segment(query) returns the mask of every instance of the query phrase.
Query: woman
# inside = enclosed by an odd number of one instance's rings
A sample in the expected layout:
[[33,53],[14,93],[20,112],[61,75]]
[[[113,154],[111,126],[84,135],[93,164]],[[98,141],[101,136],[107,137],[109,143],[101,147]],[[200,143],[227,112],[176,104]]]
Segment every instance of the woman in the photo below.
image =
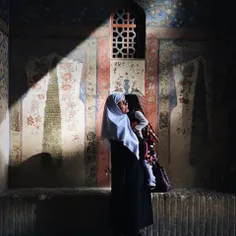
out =
[[129,110],[125,100],[125,96],[121,93],[114,93],[109,95],[106,101],[104,109],[101,139],[109,139],[111,147],[111,163],[112,167],[111,188],[111,224],[115,235],[136,236],[140,235],[139,229],[152,225],[153,221],[151,199],[150,193],[146,184],[144,170],[142,164],[143,158],[143,154],[139,147],[139,143],[137,138],[130,125],[130,122],[127,114]]

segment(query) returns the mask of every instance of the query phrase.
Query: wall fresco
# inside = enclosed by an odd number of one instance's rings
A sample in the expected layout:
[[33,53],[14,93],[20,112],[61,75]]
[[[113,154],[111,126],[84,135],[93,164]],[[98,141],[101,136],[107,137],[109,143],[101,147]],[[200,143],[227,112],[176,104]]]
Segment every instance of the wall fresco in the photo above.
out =
[[209,26],[210,22],[208,19],[210,6],[207,2],[201,3],[197,0],[189,2],[181,0],[151,0],[147,1],[143,0],[136,0],[145,10],[146,14],[147,26],[156,27],[172,27],[176,28],[185,27],[204,27]]
[[[80,87],[82,74],[83,64],[67,58],[63,58],[55,54],[52,58],[52,54],[42,58],[37,58],[33,61],[29,61],[26,65],[27,76],[29,83],[29,90],[22,100],[22,157],[22,161],[26,160],[30,157],[39,153],[45,152],[49,153],[54,158],[59,158],[68,159],[76,157],[78,164],[80,174],[83,178],[80,178],[83,185],[84,174],[83,173],[85,168],[84,164],[85,126],[85,113],[84,105],[80,98]],[[33,79],[38,74],[36,63],[39,67],[38,68],[40,70],[39,62],[47,67],[48,73],[36,83],[32,83]],[[52,60],[59,57],[60,61],[54,69],[50,70],[50,65]]]
[[110,43],[109,37],[99,37],[98,40],[98,59],[97,80],[98,78],[97,87],[97,95],[98,99],[97,106],[97,115],[96,113],[97,121],[96,131],[97,141],[97,186],[109,186],[110,182],[110,177],[109,173],[110,167],[109,148],[109,144],[103,140],[99,138],[101,134],[102,123],[104,104],[109,93],[110,85],[110,58],[108,57],[109,45],[109,41]]
[[[196,80],[197,80],[200,68],[198,59],[196,59],[191,61],[173,66],[172,72],[175,85],[176,101],[176,106],[171,110],[170,117],[170,138],[170,170],[171,172],[175,171],[180,173],[177,178],[176,176],[174,181],[176,185],[180,185],[184,182],[185,176],[188,176],[189,183],[184,183],[185,187],[190,187],[194,181],[193,179],[195,175],[194,168],[190,165],[189,160],[189,155],[191,147],[191,139],[192,127],[193,119],[192,114],[194,107],[194,100]],[[180,171],[184,169],[184,172]]]
[[209,184],[213,169],[208,167],[214,161],[218,167],[221,166],[222,170],[219,172],[219,176],[224,174],[227,165],[222,158],[227,152],[227,112],[223,104],[223,95],[226,89],[227,65],[218,63],[213,54],[208,50],[209,46],[207,42],[192,42],[164,40],[160,42],[160,63],[159,86],[159,134],[160,140],[159,151],[160,157],[168,168],[172,180],[176,187],[203,187],[204,184]]
[[[11,163],[12,167],[18,168],[28,162],[36,156],[41,156],[46,153],[49,154],[52,164],[57,169],[56,175],[60,185],[65,186],[74,186],[95,185],[96,181],[96,153],[95,149],[96,137],[95,133],[96,121],[95,117],[96,93],[96,50],[97,46],[96,39],[87,40],[66,56],[62,56],[55,53],[51,53],[41,57],[35,57],[25,62],[25,72],[29,89],[25,95],[11,107],[11,143],[12,147],[11,152]],[[56,67],[52,66],[54,61],[56,61]],[[19,168],[18,174],[23,175]]]
[[[11,185],[15,187],[40,186],[47,187],[63,186],[67,187],[74,186],[108,186],[110,179],[109,171],[110,167],[109,152],[109,147],[107,143],[100,140],[101,125],[104,103],[109,93],[115,89],[116,79],[122,77],[122,91],[140,94],[145,98],[146,111],[150,118],[155,129],[157,125],[157,107],[155,103],[157,96],[156,80],[157,76],[157,51],[152,48],[158,46],[158,40],[150,39],[150,46],[147,51],[148,63],[149,67],[146,73],[144,60],[132,60],[122,61],[110,60],[108,52],[109,48],[109,37],[102,36],[95,39],[86,40],[66,56],[54,53],[41,54],[32,47],[24,58],[20,51],[15,57],[15,61],[23,61],[23,72],[18,72],[22,69],[16,62],[13,66],[17,72],[13,78],[17,79],[19,74],[26,79],[27,87],[27,93],[11,106],[11,164],[12,168],[11,177]],[[17,42],[18,48],[28,44],[28,40]],[[57,67],[50,66],[55,59]],[[43,158],[47,158],[46,165]],[[51,180],[57,178],[56,183]],[[122,65],[120,69],[116,64]]]
[[157,126],[158,118],[157,120],[158,108],[158,66],[159,58],[158,60],[159,55],[158,54],[159,40],[155,37],[153,38],[148,35],[146,45],[146,51],[145,70],[146,68],[145,77],[145,98],[144,109],[145,113],[148,118],[150,123],[155,131],[157,132]]
[[145,92],[145,61],[143,60],[118,60],[112,59],[110,62],[110,92],[135,93],[139,95],[144,96]]
[[[137,3],[142,6],[146,14],[146,60],[114,60],[109,58],[110,43],[108,22],[110,14],[115,7],[109,2],[105,8],[99,6],[95,15],[85,2],[80,4],[78,13],[78,3],[74,2],[61,13],[61,7],[60,2],[56,7],[51,3],[40,2],[37,9],[30,3],[27,7],[20,4],[12,22],[16,25],[32,25],[37,26],[44,24],[58,26],[59,32],[61,28],[69,30],[72,25],[81,26],[89,31],[104,23],[104,27],[98,28],[91,36],[81,29],[81,39],[73,42],[67,47],[67,40],[63,41],[59,46],[64,53],[49,53],[56,52],[50,39],[38,39],[32,42],[27,37],[21,41],[26,45],[32,43],[36,46],[28,53],[34,57],[30,59],[23,57],[28,54],[27,49],[22,49],[22,58],[18,57],[19,64],[21,59],[27,62],[23,73],[19,77],[27,80],[27,93],[12,105],[11,112],[11,164],[20,170],[12,175],[16,186],[21,186],[32,176],[25,173],[29,168],[21,169],[31,159],[41,153],[49,154],[52,164],[38,163],[39,169],[30,168],[38,174],[41,170],[45,177],[44,183],[40,182],[45,187],[50,178],[57,177],[58,182],[56,186],[70,187],[87,186],[108,186],[110,180],[109,143],[100,140],[101,123],[104,103],[109,92],[118,91],[128,93],[136,93],[144,97],[145,113],[158,133],[160,140],[158,151],[161,163],[166,168],[175,187],[203,187],[211,181],[212,172],[221,174],[215,180],[222,177],[220,166],[225,172],[227,168],[222,163],[222,159],[226,152],[227,114],[221,103],[225,89],[226,66],[216,62],[215,58],[209,49],[219,52],[218,45],[211,46],[208,42],[160,40],[152,33],[157,27],[172,28],[200,28],[208,27],[211,22],[207,20],[209,6],[196,0],[190,3],[186,1],[174,0],[161,1],[157,0],[141,1]],[[12,67],[18,74],[17,59]],[[16,47],[16,53],[23,46],[19,43]],[[31,182],[33,187],[38,186],[34,178]],[[217,165],[216,169],[210,167],[214,161]],[[19,9],[27,9],[27,15],[23,15],[25,11]],[[24,174],[25,178],[16,178]],[[47,172],[48,165],[52,165]],[[90,37],[85,40],[84,36]],[[79,40],[80,45],[76,47]]]

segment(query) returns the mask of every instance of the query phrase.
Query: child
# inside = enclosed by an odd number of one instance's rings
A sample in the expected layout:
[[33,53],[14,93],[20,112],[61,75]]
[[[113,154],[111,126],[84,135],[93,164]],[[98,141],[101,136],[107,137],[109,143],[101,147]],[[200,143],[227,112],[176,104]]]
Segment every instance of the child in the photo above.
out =
[[148,147],[148,151],[145,156],[144,163],[145,166],[147,170],[148,176],[148,184],[151,189],[155,188],[156,184],[156,179],[153,173],[152,164],[153,162],[157,160],[156,154],[154,150],[155,141],[159,143],[159,141],[152,128],[145,116],[142,109],[138,98],[137,95],[133,94],[129,94],[125,96],[128,104],[129,112],[128,114],[131,122],[131,125],[135,133],[147,143]]

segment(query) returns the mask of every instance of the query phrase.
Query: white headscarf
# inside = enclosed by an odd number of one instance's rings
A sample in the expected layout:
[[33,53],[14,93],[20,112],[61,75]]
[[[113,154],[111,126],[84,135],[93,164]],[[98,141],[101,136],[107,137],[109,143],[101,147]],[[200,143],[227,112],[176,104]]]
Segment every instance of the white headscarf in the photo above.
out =
[[137,159],[139,159],[139,142],[136,136],[131,127],[129,118],[128,118],[127,114],[124,114],[120,109],[118,105],[119,101],[123,98],[124,98],[124,94],[120,93],[114,93],[109,95],[106,101],[104,108],[102,127],[101,135],[101,139],[109,139],[118,141],[123,142],[124,145],[132,152],[136,155]]

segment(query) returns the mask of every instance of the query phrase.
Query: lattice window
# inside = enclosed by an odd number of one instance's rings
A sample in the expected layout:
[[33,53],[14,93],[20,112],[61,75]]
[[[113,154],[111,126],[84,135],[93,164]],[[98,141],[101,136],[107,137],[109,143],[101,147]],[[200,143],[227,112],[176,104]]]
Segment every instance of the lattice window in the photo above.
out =
[[136,20],[134,16],[128,10],[124,9],[119,9],[111,18],[111,41],[112,45],[111,56],[113,58],[135,58],[136,56],[137,43],[136,26]]

